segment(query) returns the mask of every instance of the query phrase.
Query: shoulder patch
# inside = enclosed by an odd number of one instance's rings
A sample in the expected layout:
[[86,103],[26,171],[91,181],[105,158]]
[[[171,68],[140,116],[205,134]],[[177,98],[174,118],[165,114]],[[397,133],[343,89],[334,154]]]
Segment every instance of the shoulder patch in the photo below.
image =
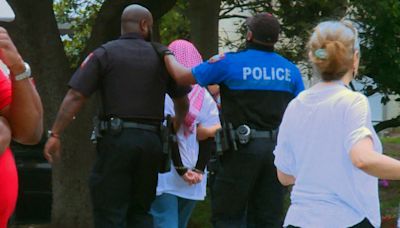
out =
[[220,53],[222,54],[215,55],[208,60],[207,62],[210,63],[214,63],[219,61],[225,58],[225,53]]
[[92,57],[93,56],[93,52],[89,54],[82,63],[81,62],[80,68],[83,68],[86,64]]

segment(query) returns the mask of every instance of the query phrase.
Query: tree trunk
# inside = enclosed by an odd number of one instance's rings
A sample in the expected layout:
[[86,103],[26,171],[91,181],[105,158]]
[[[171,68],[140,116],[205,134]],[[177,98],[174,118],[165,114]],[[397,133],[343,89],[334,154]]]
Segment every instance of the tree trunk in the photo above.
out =
[[[53,0],[29,1],[15,1],[9,1],[16,13],[16,21],[8,25],[7,28],[25,61],[30,62],[37,87],[42,99],[44,108],[44,129],[50,129],[67,89],[66,85],[72,73],[61,42],[53,10]],[[88,139],[92,113],[90,104],[79,114],[77,118],[64,134],[62,139],[63,149],[61,162],[52,166],[53,176],[53,194],[52,219],[54,227],[90,227],[90,207],[88,193],[86,185],[90,166],[94,156],[94,150]]]
[[220,8],[221,0],[189,0],[187,15],[190,21],[190,32],[191,38],[193,42],[199,50],[205,60],[214,55],[218,53],[218,26],[219,20],[218,20]]
[[[15,22],[1,25],[6,27],[25,61],[30,63],[37,87],[43,101],[45,117],[44,124],[45,130],[51,127],[67,89],[66,85],[73,72],[66,56],[61,42],[53,9],[53,0],[22,1],[8,0],[16,14]],[[95,110],[93,102],[89,101],[73,122],[67,129],[62,139],[63,148],[61,162],[53,165],[53,190],[52,223],[53,227],[62,228],[85,228],[92,227],[92,217],[87,184],[88,176],[94,157],[94,148],[89,139],[92,126],[91,120]],[[158,19],[173,6],[176,0],[170,0],[160,3],[156,0],[130,1],[115,1],[109,0],[104,2],[93,27],[92,34],[81,57],[83,58],[88,52],[93,50],[103,43],[118,37],[120,33],[120,18],[122,10],[126,5],[137,2],[147,6],[150,10],[154,9],[153,16]]]

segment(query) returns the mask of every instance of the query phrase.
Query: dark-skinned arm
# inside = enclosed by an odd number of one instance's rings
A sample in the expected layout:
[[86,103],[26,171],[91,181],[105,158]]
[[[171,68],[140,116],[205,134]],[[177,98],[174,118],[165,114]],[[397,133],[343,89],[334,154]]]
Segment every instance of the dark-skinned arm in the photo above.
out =
[[9,121],[11,127],[13,139],[18,142],[24,144],[36,144],[40,141],[43,131],[43,110],[41,101],[39,96],[31,80],[29,78],[24,80],[18,81],[12,80],[12,102],[6,111],[5,115]]
[[0,116],[0,155],[5,152],[5,150],[9,147],[11,140],[11,130],[7,120],[3,117]]
[[0,27],[0,58],[6,65],[9,69],[11,73],[12,101],[10,105],[1,110],[0,115],[6,117],[11,127],[13,139],[19,143],[28,144],[37,144],[41,138],[43,130],[43,110],[41,101],[35,87],[30,79],[24,79],[17,82],[14,77],[24,72],[25,68],[24,62],[17,49],[13,43],[7,32],[4,28]]
[[165,65],[167,69],[168,72],[177,83],[181,85],[192,85],[196,84],[196,81],[194,77],[190,68],[187,68],[180,64],[173,55],[165,55],[164,58]]
[[67,93],[62,103],[58,113],[55,121],[51,130],[53,134],[49,138],[45,146],[44,151],[44,155],[47,160],[51,163],[58,158],[61,148],[60,136],[73,119],[74,117],[79,111],[87,99],[87,98],[77,91],[71,88]]

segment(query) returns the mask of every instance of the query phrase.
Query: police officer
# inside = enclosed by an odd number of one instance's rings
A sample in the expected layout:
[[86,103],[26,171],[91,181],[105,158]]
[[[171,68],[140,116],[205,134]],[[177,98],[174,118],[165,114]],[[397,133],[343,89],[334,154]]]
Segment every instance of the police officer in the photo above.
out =
[[180,122],[186,114],[188,106],[186,94],[190,91],[190,87],[178,87],[174,81],[167,75],[161,60],[149,41],[153,22],[151,13],[144,7],[137,5],[130,5],[124,9],[121,19],[121,29],[122,35],[119,39],[106,43],[90,54],[75,73],[69,83],[70,88],[65,97],[49,135],[45,148],[44,155],[51,162],[59,156],[60,150],[60,135],[90,95],[99,90],[102,103],[100,114],[101,123],[97,125],[102,136],[98,140],[98,156],[90,177],[90,187],[94,213],[94,223],[96,228],[131,227],[153,227],[152,218],[148,212],[151,204],[155,197],[157,178],[162,156],[162,146],[159,133],[160,124],[163,118],[164,100],[166,91],[173,99],[176,111],[176,123]]
[[203,86],[211,84],[219,84],[221,89],[222,113],[226,125],[232,127],[228,133],[231,137],[231,148],[222,156],[222,167],[216,177],[216,181],[213,189],[212,212],[212,220],[215,227],[281,227],[281,216],[283,200],[283,188],[278,182],[274,165],[273,150],[276,144],[276,134],[284,112],[288,104],[304,87],[299,69],[285,58],[274,52],[274,45],[277,41],[280,28],[278,20],[272,15],[268,13],[261,13],[250,18],[245,22],[248,27],[247,38],[247,47],[243,51],[218,55],[213,57],[209,61],[191,69],[185,68],[178,64],[173,56],[169,55],[167,50],[161,46],[157,47],[158,52],[163,55],[168,70],[178,83],[187,85],[197,83]]

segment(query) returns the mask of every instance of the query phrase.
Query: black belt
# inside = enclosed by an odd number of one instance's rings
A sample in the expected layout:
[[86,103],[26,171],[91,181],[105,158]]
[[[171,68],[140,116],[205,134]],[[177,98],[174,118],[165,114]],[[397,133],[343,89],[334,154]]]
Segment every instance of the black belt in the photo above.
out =
[[148,124],[139,123],[127,121],[124,121],[118,118],[111,118],[110,120],[106,121],[100,121],[100,131],[108,130],[112,130],[120,128],[121,129],[137,129],[150,131],[155,132],[159,132],[161,127]]
[[128,128],[139,129],[152,131],[157,132],[159,131],[159,127],[157,127],[153,125],[139,123],[131,122],[124,122],[122,125],[123,128]]
[[262,131],[251,129],[250,137],[253,138],[269,138],[273,139],[276,138],[278,130],[277,132],[277,130],[263,131]]
[[271,130],[263,131],[252,129],[249,126],[245,125],[241,125],[236,129],[234,130],[235,134],[235,138],[242,144],[244,144],[248,143],[250,139],[255,139],[259,138],[270,139],[275,140],[278,132],[277,130]]

